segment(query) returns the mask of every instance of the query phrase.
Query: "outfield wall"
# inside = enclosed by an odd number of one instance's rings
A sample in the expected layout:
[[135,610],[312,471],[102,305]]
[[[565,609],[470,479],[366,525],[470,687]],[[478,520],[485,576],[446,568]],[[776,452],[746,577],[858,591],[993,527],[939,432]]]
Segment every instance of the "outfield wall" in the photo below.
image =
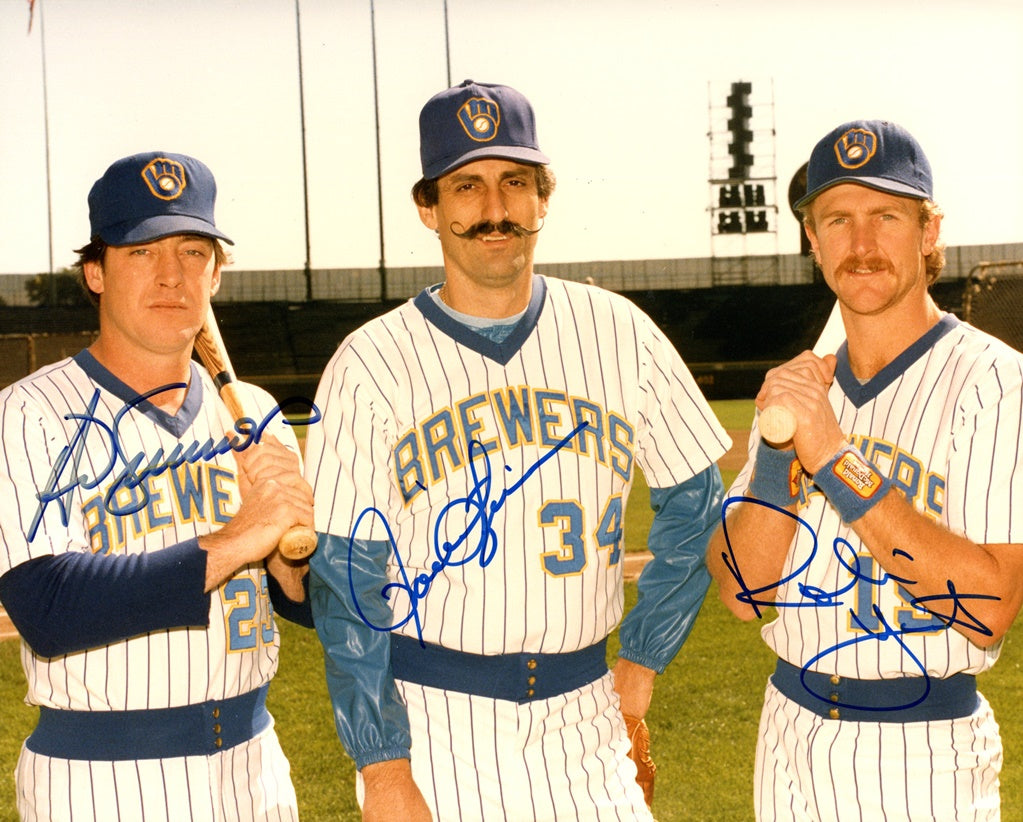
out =
[[[788,286],[733,286],[710,289],[621,291],[652,318],[682,354],[709,399],[749,398],[756,393],[766,369],[813,346],[834,302],[828,287],[818,284]],[[400,304],[401,300],[378,302],[225,302],[217,300],[218,323],[239,377],[261,384],[280,400],[293,396],[312,397],[319,375],[343,338],[368,320]],[[0,361],[11,367],[0,370],[0,386],[37,367],[87,343],[97,326],[94,309],[52,309],[0,307],[0,349]],[[944,279],[934,286],[933,295],[943,309],[961,313],[966,281]],[[36,350],[49,352],[42,359],[26,360],[26,337],[36,337]]]
[[[797,254],[731,257],[597,261],[550,263],[538,260],[536,271],[569,280],[588,281],[613,291],[684,290],[715,288],[723,285],[766,286],[811,285],[818,281],[811,259]],[[411,267],[365,268],[312,269],[307,273],[301,269],[275,270],[244,270],[226,269],[218,299],[224,302],[263,302],[350,301],[375,302],[412,297],[424,287],[444,278],[440,266]],[[947,249],[946,279],[966,278],[977,264],[988,261],[1023,260],[1023,243],[1011,244],[956,246]],[[25,284],[39,274],[0,274],[0,305],[30,306]]]

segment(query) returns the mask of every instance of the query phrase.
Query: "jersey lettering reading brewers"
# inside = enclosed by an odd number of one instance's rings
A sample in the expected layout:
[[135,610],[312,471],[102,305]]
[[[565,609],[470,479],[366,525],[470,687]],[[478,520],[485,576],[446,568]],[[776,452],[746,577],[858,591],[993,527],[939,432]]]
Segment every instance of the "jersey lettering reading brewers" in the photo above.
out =
[[28,685],[27,702],[40,708],[38,724],[21,749],[15,777],[20,818],[32,822],[297,820],[296,794],[265,703],[269,684],[277,669],[279,641],[275,612],[312,626],[303,581],[308,566],[286,562],[274,547],[290,525],[312,526],[312,492],[302,476],[295,438],[269,393],[237,382],[244,406],[265,429],[258,445],[252,432],[238,434],[209,374],[191,359],[193,342],[219,285],[225,237],[213,224],[215,183],[207,166],[185,155],[151,152],[120,159],[97,181],[89,197],[92,241],[80,251],[78,269],[99,311],[99,335],[93,345],[0,391],[0,427],[4,448],[0,461],[0,598],[21,635],[21,659]]
[[[324,421],[307,439],[306,471],[314,487],[321,549],[313,559],[310,589],[339,736],[356,764],[364,819],[648,819],[653,763],[643,749],[642,790],[630,754],[658,673],[669,663],[689,632],[710,580],[701,554],[720,512],[722,485],[716,463],[730,443],[676,351],[649,318],[624,298],[598,288],[538,275],[532,271],[533,249],[553,185],[546,157],[538,150],[530,103],[512,88],[469,81],[432,97],[419,117],[424,178],[412,190],[421,220],[439,235],[447,279],[348,336],[330,362],[316,394]],[[640,579],[640,601],[621,624],[622,649],[612,675],[606,664],[606,640],[623,615],[623,516],[638,469],[645,473],[656,514],[648,545],[655,556]]]
[[785,406],[798,420],[793,442],[775,449],[753,434],[749,461],[728,493],[724,524],[711,541],[707,560],[725,603],[744,620],[775,606],[778,615],[761,632],[779,660],[766,689],[757,748],[754,795],[759,820],[998,820],[1002,742],[991,708],[977,689],[976,677],[993,666],[1023,598],[1023,472],[1020,467],[1023,408],[1023,354],[938,308],[928,290],[945,265],[930,167],[918,142],[902,128],[887,121],[854,121],[837,127],[814,147],[808,167],[808,193],[798,202],[812,249],[839,306],[845,336],[822,357],[808,351],[767,374],[756,406]]

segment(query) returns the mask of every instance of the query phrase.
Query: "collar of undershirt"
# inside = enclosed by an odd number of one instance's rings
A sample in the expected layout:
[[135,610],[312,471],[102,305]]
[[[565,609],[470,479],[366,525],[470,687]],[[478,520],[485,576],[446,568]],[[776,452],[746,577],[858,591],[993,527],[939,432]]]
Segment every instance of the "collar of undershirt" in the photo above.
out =
[[414,304],[429,322],[457,342],[502,365],[506,365],[519,350],[535,328],[542,310],[546,294],[546,284],[542,276],[534,274],[531,298],[525,311],[510,333],[503,341],[498,342],[490,339],[452,317],[438,305],[430,294],[428,289],[424,289],[414,300]]

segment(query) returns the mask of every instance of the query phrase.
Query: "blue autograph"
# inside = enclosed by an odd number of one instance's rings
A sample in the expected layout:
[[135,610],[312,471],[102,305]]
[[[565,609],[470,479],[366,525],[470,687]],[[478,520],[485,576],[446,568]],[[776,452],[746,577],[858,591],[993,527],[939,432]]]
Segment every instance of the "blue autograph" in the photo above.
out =
[[[833,592],[799,582],[796,586],[800,596],[795,602],[773,598],[772,593],[803,574],[817,555],[818,537],[809,524],[793,513],[758,499],[740,496],[727,498],[722,505],[722,522],[727,551],[721,558],[741,589],[735,599],[751,606],[758,618],[762,617],[762,606],[781,608],[839,608],[845,605],[844,597],[862,583],[879,588],[890,583],[900,586],[900,594],[911,607],[928,612],[935,619],[917,627],[903,622],[896,627],[890,624],[876,604],[871,606],[870,615],[877,620],[878,627],[870,627],[852,606],[848,609],[855,626],[864,632],[862,636],[851,638],[821,652],[806,662],[802,669],[802,675],[813,669],[819,661],[844,648],[871,641],[882,642],[892,640],[900,646],[922,676],[922,694],[910,703],[881,707],[836,703],[840,707],[874,710],[895,710],[914,707],[926,698],[931,688],[926,667],[905,641],[906,636],[961,626],[990,637],[991,631],[970,612],[965,603],[971,600],[996,600],[994,596],[978,594],[963,594],[957,591],[952,580],[946,580],[948,594],[913,597],[902,586],[916,581],[885,573],[873,576],[847,540],[835,538],[832,548],[833,554],[850,574],[850,583]],[[735,556],[728,530],[727,511],[730,506],[739,503],[760,505],[796,520],[797,526],[806,528],[812,536],[812,547],[806,559],[788,575],[763,587],[753,589],[747,586]],[[810,694],[832,704],[828,695],[815,693],[805,682],[805,675],[802,682]],[[914,556],[898,548],[895,553],[912,561]]]
[[[492,499],[494,490],[490,459],[482,443],[472,439],[469,444],[469,469],[473,483],[468,496],[450,501],[441,509],[434,525],[433,548],[436,559],[430,564],[430,573],[422,573],[410,580],[391,528],[383,512],[374,507],[364,509],[354,523],[348,545],[349,587],[355,607],[364,624],[376,631],[394,631],[414,620],[419,641],[423,644],[419,604],[427,596],[435,578],[448,568],[462,566],[476,560],[485,569],[495,557],[498,547],[497,535],[492,526],[493,517],[501,510],[508,498],[518,491],[529,478],[588,426],[584,421],[556,444],[523,473],[522,477],[507,487]],[[408,616],[391,625],[376,625],[363,610],[351,571],[354,547],[364,519],[377,516],[382,523],[398,567],[400,581],[387,583],[378,594],[388,602],[393,594],[406,594],[410,603]],[[454,541],[444,540],[441,535],[448,516],[467,516],[465,527]],[[478,460],[483,463],[483,473],[479,472]]]
[[[158,476],[181,465],[210,460],[230,451],[240,452],[259,442],[267,425],[287,407],[300,404],[310,412],[308,418],[282,421],[288,425],[309,425],[320,421],[321,415],[316,405],[308,399],[292,397],[274,407],[260,422],[248,417],[235,421],[234,434],[215,441],[211,437],[204,443],[178,444],[167,454],[162,447],[150,458],[143,451],[129,457],[121,440],[119,427],[125,415],[147,400],[164,392],[187,387],[187,383],[174,383],[156,388],[129,401],[115,415],[110,425],[95,416],[101,392],[97,387],[83,414],[72,413],[65,415],[64,419],[80,421],[78,427],[67,446],[62,448],[52,468],[45,487],[36,494],[39,504],[27,535],[28,541],[32,541],[40,525],[47,506],[55,501],[58,505],[63,526],[68,524],[74,489],[96,489],[115,469],[119,460],[123,465],[104,495],[104,506],[109,513],[116,516],[132,514],[142,509],[148,503],[149,492],[144,482],[149,476]],[[108,442],[110,454],[106,464],[96,469],[94,477],[80,471],[89,435],[94,431]],[[119,490],[141,488],[141,498],[120,505],[115,498]]]

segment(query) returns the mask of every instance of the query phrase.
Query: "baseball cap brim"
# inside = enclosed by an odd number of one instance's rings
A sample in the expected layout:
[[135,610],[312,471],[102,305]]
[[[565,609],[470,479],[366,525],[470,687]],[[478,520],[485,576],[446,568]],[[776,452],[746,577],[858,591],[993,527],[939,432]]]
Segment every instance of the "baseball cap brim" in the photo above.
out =
[[831,180],[803,196],[794,205],[794,209],[801,209],[825,190],[846,183],[860,185],[884,192],[924,200],[930,198],[927,193],[901,182],[875,177],[860,177],[848,176]]
[[132,221],[105,227],[100,234],[102,240],[109,245],[116,246],[150,242],[170,236],[181,234],[193,234],[218,239],[234,246],[233,241],[205,220],[183,215],[164,215],[152,216],[140,222]]
[[537,149],[521,146],[486,146],[449,158],[445,158],[428,167],[423,179],[434,180],[468,163],[484,158],[504,159],[534,165],[546,165],[550,163],[549,158]]

